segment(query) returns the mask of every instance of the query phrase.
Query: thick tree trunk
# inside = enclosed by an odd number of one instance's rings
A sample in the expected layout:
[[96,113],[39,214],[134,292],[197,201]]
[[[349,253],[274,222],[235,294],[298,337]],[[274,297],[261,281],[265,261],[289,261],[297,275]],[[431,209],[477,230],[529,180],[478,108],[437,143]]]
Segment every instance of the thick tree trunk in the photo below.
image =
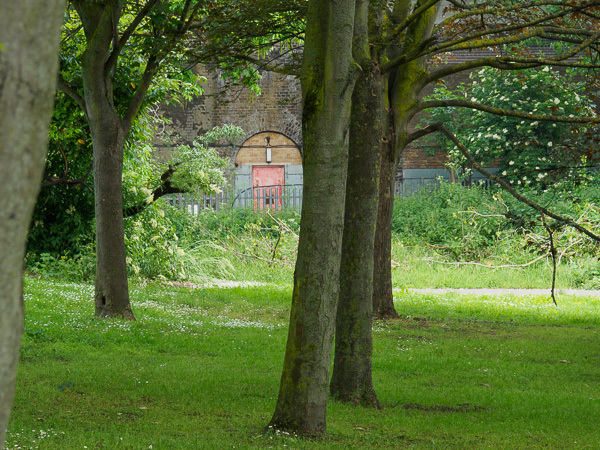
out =
[[[92,125],[92,134],[94,153],[94,174],[96,225],[97,263],[95,286],[95,313],[97,318],[112,317],[121,317],[134,320],[130,305],[127,276],[122,194],[122,177],[124,142],[125,138],[117,117],[109,121],[105,120],[96,125]],[[110,111],[104,115],[110,117]],[[95,130],[102,130],[98,134]]]
[[365,64],[356,84],[352,99],[349,157],[340,279],[340,294],[336,320],[334,365],[330,389],[331,395],[342,401],[380,407],[372,382],[373,252],[378,206],[381,148],[387,141],[386,85],[384,77],[375,63]]
[[0,199],[0,444],[2,448],[14,395],[18,355],[23,323],[22,275],[26,236],[37,195],[39,191],[47,148],[47,136],[55,89],[60,31],[64,9],[64,0],[21,0],[17,2],[4,2],[0,16],[0,42],[4,48],[0,49],[0,177],[4,185]]
[[351,98],[356,70],[352,63],[352,48],[355,8],[354,2],[335,0],[327,2],[310,0],[301,80],[303,97],[304,195],[301,219],[302,223],[296,267],[288,338],[278,400],[270,426],[291,431],[307,436],[318,436],[326,433],[326,407],[334,325],[339,288],[339,276],[342,239],[348,147],[348,133]]
[[122,195],[122,177],[124,142],[131,124],[119,117],[113,102],[112,68],[107,66],[114,37],[114,19],[120,17],[120,6],[116,3],[105,4],[81,1],[74,2],[83,24],[87,43],[86,49],[82,57],[82,69],[85,105],[93,142],[97,261],[95,295],[95,312],[97,318],[118,317],[134,320],[130,304],[127,278]]

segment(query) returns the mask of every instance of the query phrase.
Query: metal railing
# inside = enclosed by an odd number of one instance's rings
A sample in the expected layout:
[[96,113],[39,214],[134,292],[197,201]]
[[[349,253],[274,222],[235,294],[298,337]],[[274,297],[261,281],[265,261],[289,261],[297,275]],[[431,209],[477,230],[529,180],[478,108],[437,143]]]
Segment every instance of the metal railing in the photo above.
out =
[[183,209],[192,214],[197,214],[206,209],[212,209],[218,212],[226,205],[233,207],[246,208],[252,208],[257,212],[264,212],[269,211],[280,212],[286,209],[300,209],[302,204],[302,185],[273,185],[269,186],[264,186],[252,187],[239,191],[234,194],[226,191],[209,195],[205,194],[196,195],[190,194],[176,194],[165,196],[167,203],[175,207]]
[[[244,208],[253,208],[255,212],[280,212],[287,209],[301,209],[302,203],[303,186],[299,184],[292,185],[278,185],[251,187],[233,193],[226,191],[210,195],[202,194],[198,195],[188,194],[175,194],[164,197],[166,201],[173,206],[183,209],[192,214],[197,214],[206,209],[212,209],[218,212],[225,206]],[[395,196],[411,196],[422,192],[433,191],[439,188],[440,180],[429,178],[403,179],[396,183]],[[462,185],[489,187],[493,185],[493,181],[486,179],[476,179]]]

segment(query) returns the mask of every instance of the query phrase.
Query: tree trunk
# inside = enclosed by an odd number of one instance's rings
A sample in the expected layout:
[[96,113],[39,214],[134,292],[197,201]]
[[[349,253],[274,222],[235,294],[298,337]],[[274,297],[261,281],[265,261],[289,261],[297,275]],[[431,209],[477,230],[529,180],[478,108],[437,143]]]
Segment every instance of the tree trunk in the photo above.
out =
[[[118,118],[114,116],[113,120],[100,122],[92,125],[92,134],[94,153],[94,174],[96,225],[97,263],[95,285],[95,313],[97,318],[112,317],[122,317],[128,319],[135,320],[130,305],[126,264],[126,254],[124,238],[124,228],[122,192],[122,175],[124,144],[125,136],[120,126]],[[110,112],[106,112],[106,116],[110,117]],[[94,130],[102,130],[99,134]]]
[[[393,305],[391,251],[392,215],[393,211],[395,179],[397,173],[401,155],[409,140],[409,125],[416,111],[416,107],[421,90],[424,86],[427,75],[426,62],[423,57],[401,65],[395,72],[389,86],[395,139],[392,144],[393,148],[387,149],[388,155],[383,157],[382,162],[380,206],[376,239],[375,266],[374,311],[377,318],[398,317]],[[407,54],[422,47],[431,37],[436,18],[442,9],[442,1],[431,6],[407,27],[403,51]],[[408,2],[399,1],[395,4],[397,19],[401,22],[409,11]],[[426,4],[427,0],[418,0],[414,7],[415,11]],[[392,49],[392,56],[396,50]]]
[[130,304],[127,276],[122,195],[122,176],[124,145],[130,124],[119,117],[113,102],[112,69],[107,65],[113,44],[114,20],[120,17],[120,7],[115,1],[106,4],[78,1],[75,6],[84,26],[87,45],[82,57],[82,70],[85,105],[91,131],[93,145],[97,258],[95,290],[95,312],[97,318],[118,317],[134,320]]
[[0,178],[4,184],[0,201],[0,316],[0,448],[3,447],[7,425],[13,400],[20,341],[23,324],[22,278],[26,236],[34,206],[41,182],[47,145],[48,131],[56,83],[55,75],[58,67],[58,50],[64,7],[64,0],[21,0],[17,2],[4,2],[0,16],[0,43],[4,48],[0,49],[0,159]]
[[331,395],[342,401],[380,407],[372,382],[372,342],[374,242],[378,207],[381,148],[387,140],[386,81],[375,61],[370,61],[367,47],[361,73],[356,84],[352,100],[348,172],[346,192],[345,213],[340,279],[340,293],[336,319],[334,364],[330,389]]
[[380,193],[374,250],[374,267],[373,314],[376,319],[397,318],[398,316],[393,303],[393,291],[391,275],[391,263],[392,259],[391,250],[392,216],[394,204],[395,175],[397,170],[394,158],[394,147],[393,142],[389,142],[382,149],[380,180]]
[[289,331],[283,370],[277,404],[270,426],[309,436],[323,435],[326,431],[326,407],[334,324],[338,295],[348,149],[348,133],[351,98],[356,71],[352,63],[352,48],[355,8],[354,2],[335,0],[327,2],[311,0],[309,4],[301,80],[303,98],[304,194],[301,218],[302,222],[295,275]]

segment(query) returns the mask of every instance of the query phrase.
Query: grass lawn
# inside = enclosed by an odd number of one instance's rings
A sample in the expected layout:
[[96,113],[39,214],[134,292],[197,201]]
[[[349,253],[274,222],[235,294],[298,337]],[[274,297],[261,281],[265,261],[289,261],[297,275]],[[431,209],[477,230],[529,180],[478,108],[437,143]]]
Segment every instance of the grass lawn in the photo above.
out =
[[404,448],[600,448],[600,299],[561,296],[556,308],[545,298],[503,298],[418,295],[406,292],[398,295],[396,304],[402,319],[374,324],[373,380],[384,409],[379,412],[330,401],[328,412],[328,437],[321,441],[305,441],[293,436],[263,432],[275,407],[286,339],[291,289],[288,285],[198,289],[145,285],[132,287],[132,303],[137,322],[93,320],[93,286],[27,278],[25,288],[26,328],[23,337],[16,398],[7,436],[6,448],[80,449],[84,448],[175,449],[222,448]]

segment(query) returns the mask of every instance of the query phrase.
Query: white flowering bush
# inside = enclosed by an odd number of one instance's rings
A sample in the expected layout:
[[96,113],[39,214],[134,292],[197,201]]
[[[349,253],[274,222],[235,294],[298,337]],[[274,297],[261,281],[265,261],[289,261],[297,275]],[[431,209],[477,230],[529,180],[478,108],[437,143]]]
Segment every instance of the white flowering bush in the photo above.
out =
[[[500,174],[513,184],[526,186],[534,184],[553,182],[572,169],[585,165],[593,146],[594,130],[590,127],[574,124],[525,119],[495,114],[467,108],[447,108],[436,109],[425,117],[428,122],[443,121],[448,127],[470,151],[477,161],[485,166],[496,165],[500,168]],[[508,111],[516,111],[529,114],[568,117],[582,116],[595,117],[592,101],[581,93],[584,88],[568,73],[563,75],[549,68],[538,69],[505,72],[492,68],[484,68],[471,74],[471,82],[450,90],[444,85],[439,85],[430,98],[440,100],[461,99]],[[449,154],[449,167],[461,170],[469,165],[454,144],[440,137],[436,137],[436,146]]]

